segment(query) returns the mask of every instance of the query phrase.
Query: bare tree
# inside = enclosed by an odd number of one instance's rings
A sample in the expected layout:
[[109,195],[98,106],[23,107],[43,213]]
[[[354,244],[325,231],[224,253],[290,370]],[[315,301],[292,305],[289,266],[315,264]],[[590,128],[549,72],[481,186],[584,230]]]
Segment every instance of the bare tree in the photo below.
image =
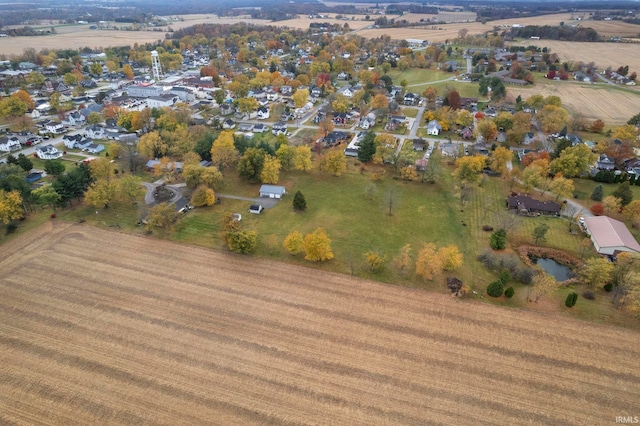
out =
[[387,193],[386,192],[385,201],[384,199],[385,204],[388,208],[388,215],[392,215],[393,213],[393,208],[397,203],[397,197],[394,189],[389,189]]

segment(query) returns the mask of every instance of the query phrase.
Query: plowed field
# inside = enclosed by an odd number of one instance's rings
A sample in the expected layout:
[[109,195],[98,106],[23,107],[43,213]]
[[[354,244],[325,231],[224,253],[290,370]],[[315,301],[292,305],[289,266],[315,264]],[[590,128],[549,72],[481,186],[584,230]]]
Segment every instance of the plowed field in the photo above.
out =
[[242,257],[79,225],[50,224],[0,246],[0,424],[347,424],[614,424],[615,416],[640,414],[640,334],[631,330],[575,321],[554,316],[451,299],[447,296],[376,283],[260,259]]

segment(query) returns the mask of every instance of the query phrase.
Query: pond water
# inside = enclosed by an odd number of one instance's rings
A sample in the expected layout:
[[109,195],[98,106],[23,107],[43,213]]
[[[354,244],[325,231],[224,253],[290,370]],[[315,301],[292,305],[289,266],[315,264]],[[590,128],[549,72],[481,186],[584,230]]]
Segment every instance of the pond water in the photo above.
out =
[[534,263],[540,266],[545,272],[554,277],[556,281],[561,282],[573,277],[571,269],[564,265],[558,263],[552,259],[546,258],[537,258],[539,259],[534,259]]

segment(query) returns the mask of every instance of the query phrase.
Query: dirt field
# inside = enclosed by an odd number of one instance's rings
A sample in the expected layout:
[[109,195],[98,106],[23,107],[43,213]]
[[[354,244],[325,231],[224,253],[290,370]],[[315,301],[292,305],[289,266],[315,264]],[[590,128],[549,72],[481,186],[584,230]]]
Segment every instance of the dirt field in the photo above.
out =
[[637,331],[576,321],[558,316],[456,300],[448,296],[375,283],[259,259],[242,257],[83,226],[58,223],[47,225],[3,245],[0,260],[0,410],[1,424],[206,424],[304,424],[614,424],[615,416],[640,414],[639,335]]
[[588,120],[602,119],[607,125],[623,125],[630,118],[640,111],[640,92],[635,94],[616,90],[612,90],[601,84],[588,86],[564,82],[550,83],[543,81],[539,81],[532,88],[512,87],[508,88],[509,97],[514,99],[520,94],[524,100],[533,94],[540,94],[544,96],[555,95],[560,97],[564,106],[574,113],[580,113]]

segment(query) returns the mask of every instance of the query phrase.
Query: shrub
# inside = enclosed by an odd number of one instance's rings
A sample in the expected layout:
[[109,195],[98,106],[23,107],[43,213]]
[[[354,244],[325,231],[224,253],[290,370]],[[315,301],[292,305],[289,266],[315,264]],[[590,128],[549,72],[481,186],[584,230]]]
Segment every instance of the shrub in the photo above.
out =
[[499,280],[504,284],[506,284],[511,278],[509,271],[505,269],[502,269],[499,275]]
[[516,255],[512,254],[496,254],[491,249],[487,249],[476,258],[490,270],[497,271],[506,270],[510,272],[512,279],[527,284],[531,284],[534,274],[534,270],[531,268],[523,265]]
[[[591,197],[592,200],[600,202],[603,198],[604,197],[604,193],[602,185],[596,185],[593,190]],[[602,172],[597,172],[600,173]]]
[[53,212],[50,216],[51,219],[55,219],[56,218],[56,214],[54,213]]
[[504,290],[504,287],[501,281],[497,280],[498,281],[494,281],[488,285],[487,290],[487,294],[492,297],[499,297],[503,294]]
[[597,204],[592,205],[590,209],[590,210],[593,214],[597,216],[601,216],[604,212],[604,205],[600,203],[595,203]]
[[18,226],[14,223],[8,223],[6,226],[6,235],[12,234],[12,233],[16,231],[17,227]]
[[589,290],[585,290],[582,294],[583,297],[588,300],[594,300],[595,298],[595,294],[593,291]]
[[486,225],[483,225],[482,230],[483,228],[483,231],[489,232],[493,231],[494,228],[492,226],[488,225],[484,224]]
[[506,248],[506,238],[507,234],[505,230],[503,229],[499,229],[491,235],[490,244],[491,248],[495,250],[501,250]]
[[513,288],[514,287],[510,287],[506,289],[504,293],[505,295],[505,297],[510,298],[514,296],[515,292]]
[[604,290],[607,292],[611,292],[613,288],[613,284],[611,283],[606,283],[608,284],[604,285]]
[[574,306],[576,303],[578,296],[578,294],[574,292],[573,292],[569,294],[568,295],[565,301],[565,306],[570,308]]

